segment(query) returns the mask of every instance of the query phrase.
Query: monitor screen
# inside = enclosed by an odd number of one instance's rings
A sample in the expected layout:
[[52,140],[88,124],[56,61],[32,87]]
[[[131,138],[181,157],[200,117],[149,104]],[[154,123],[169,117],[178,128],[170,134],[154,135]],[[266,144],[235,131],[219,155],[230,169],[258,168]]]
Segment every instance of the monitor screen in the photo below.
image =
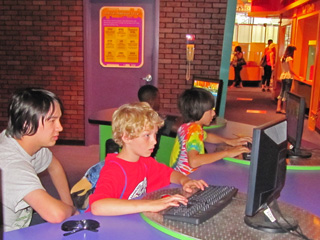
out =
[[304,125],[305,107],[306,106],[305,102],[305,98],[294,93],[288,92],[288,96],[286,102],[286,108],[287,126],[288,142],[292,145],[292,149],[288,152],[290,157],[298,157],[309,158],[312,154],[309,152],[301,149],[301,144],[303,132]]
[[[268,207],[276,211],[273,207],[285,184],[286,172],[287,142],[287,122],[285,118],[279,120],[267,123],[261,126],[254,128],[253,132],[252,145],[251,160],[249,172],[249,177],[247,197],[245,213],[245,222],[250,226],[262,230],[273,232],[283,232],[283,229],[281,228],[275,223],[269,221],[265,221],[266,217],[263,215],[263,211]],[[285,229],[291,228],[283,224]]]
[[305,102],[304,98],[297,95],[289,92],[288,95],[286,109],[286,115],[288,123],[288,141],[293,145],[298,147],[299,149],[300,145],[302,136],[304,119],[305,107]]
[[219,116],[220,103],[221,99],[221,94],[223,85],[223,81],[221,80],[212,79],[200,77],[195,76],[193,80],[192,87],[202,88],[207,90],[210,92],[211,92],[215,99],[215,111],[217,116]]

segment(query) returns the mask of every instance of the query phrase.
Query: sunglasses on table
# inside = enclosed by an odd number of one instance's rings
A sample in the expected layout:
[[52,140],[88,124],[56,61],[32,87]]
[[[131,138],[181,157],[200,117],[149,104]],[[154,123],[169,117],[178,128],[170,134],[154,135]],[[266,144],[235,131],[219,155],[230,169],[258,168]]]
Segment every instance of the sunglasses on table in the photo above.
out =
[[87,230],[95,232],[98,232],[98,229],[96,229],[100,227],[99,221],[89,219],[86,219],[82,220],[70,220],[65,222],[61,225],[61,229],[64,231],[70,231],[62,235],[66,236],[83,230]]

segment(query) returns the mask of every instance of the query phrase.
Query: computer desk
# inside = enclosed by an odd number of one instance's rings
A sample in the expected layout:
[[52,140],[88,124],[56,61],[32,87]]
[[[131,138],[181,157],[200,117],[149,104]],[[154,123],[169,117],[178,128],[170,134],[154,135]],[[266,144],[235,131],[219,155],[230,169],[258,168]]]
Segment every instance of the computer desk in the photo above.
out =
[[[71,217],[69,220],[94,219],[100,222],[99,232],[82,231],[65,237],[63,235],[64,231],[61,230],[61,224],[54,224],[46,223],[10,232],[4,233],[4,240],[21,240],[28,239],[39,240],[46,239],[50,240],[69,239],[79,240],[84,239],[88,240],[111,239],[132,239],[147,240],[151,239],[155,240],[159,239],[163,240],[175,238],[156,229],[150,225],[142,218],[140,214],[135,214],[120,216],[105,217],[101,216],[95,216],[90,213],[86,213]],[[287,170],[286,184],[282,192],[279,200],[294,205],[307,211],[315,215],[315,223],[320,230],[320,209],[319,205],[320,195],[319,187],[320,179],[320,171],[303,171]],[[191,178],[198,179],[203,179],[210,184],[217,185],[229,185],[237,187],[240,193],[246,194],[247,186],[249,166],[225,160],[220,160],[216,162],[202,167],[190,175]],[[250,125],[228,122],[227,128],[220,128],[213,131],[226,137],[234,137],[235,134],[242,135],[251,136],[253,126]],[[108,119],[114,110],[113,108],[102,113],[102,117],[105,118],[107,113]],[[214,146],[206,143],[206,147],[209,151],[213,151]],[[178,185],[172,184],[166,187],[171,189],[179,187]],[[98,124],[109,124],[99,122]]]
[[[80,215],[74,216],[69,219],[94,219],[100,222],[100,227],[98,232],[83,231],[64,237],[61,228],[61,224],[54,224],[46,223],[10,232],[4,233],[4,240],[20,240],[29,239],[36,240],[48,239],[57,240],[61,239],[66,240],[79,240],[84,239],[88,240],[111,239],[122,239],[157,240],[176,239],[156,229],[144,221],[139,214],[135,214],[120,216],[105,217],[101,216],[94,216],[90,213],[86,213]],[[319,189],[320,175],[318,171],[287,171],[287,180],[281,196],[280,200],[295,205],[312,213],[318,216],[314,218],[314,222],[320,230],[320,210],[319,205],[320,193]],[[247,187],[248,174],[249,166],[244,165],[222,160],[206,165],[189,176],[196,179],[203,179],[210,184],[221,185],[231,185],[237,187],[241,193],[246,193]],[[176,188],[180,186],[172,184],[165,188]]]

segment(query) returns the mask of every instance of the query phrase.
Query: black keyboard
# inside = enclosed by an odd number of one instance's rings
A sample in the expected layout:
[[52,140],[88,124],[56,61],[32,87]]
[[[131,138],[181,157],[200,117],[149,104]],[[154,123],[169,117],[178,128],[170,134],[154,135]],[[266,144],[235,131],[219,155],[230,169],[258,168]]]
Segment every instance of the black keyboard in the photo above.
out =
[[238,190],[234,187],[228,186],[216,186],[210,185],[203,191],[198,191],[188,198],[188,204],[186,205],[181,204],[177,207],[172,207],[164,210],[163,215],[164,219],[168,219],[173,220],[195,224],[199,224],[207,220],[219,212],[230,203],[232,199],[236,194]]
[[[243,160],[247,160],[250,161],[251,159],[251,152],[249,153],[242,153],[243,157]],[[248,142],[246,146],[248,148],[251,150],[252,148],[252,143]]]

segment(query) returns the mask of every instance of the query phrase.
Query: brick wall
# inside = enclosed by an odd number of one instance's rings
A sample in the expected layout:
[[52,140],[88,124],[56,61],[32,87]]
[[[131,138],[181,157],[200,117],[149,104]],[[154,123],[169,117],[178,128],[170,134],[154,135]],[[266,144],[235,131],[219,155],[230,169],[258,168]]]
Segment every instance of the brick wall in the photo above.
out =
[[7,122],[7,109],[8,101],[11,95],[16,89],[24,87],[42,87],[52,91],[62,98],[65,108],[65,114],[62,120],[64,130],[61,134],[61,138],[65,139],[80,140],[84,140],[84,93],[83,84],[84,80],[83,67],[83,33],[82,0],[26,1],[0,1],[0,130],[5,129]]
[[[61,135],[61,139],[76,140],[84,140],[84,106],[83,33],[82,0],[26,1],[0,1],[0,131],[6,127],[7,121],[7,107],[10,96],[17,88],[33,86],[46,88],[54,92],[61,97],[66,110],[63,119],[64,130]],[[218,78],[220,66],[227,0],[160,0],[160,9],[159,64],[159,82],[158,86],[161,94],[161,106],[165,111],[177,112],[177,96],[185,89],[191,87],[191,80],[186,81],[186,42],[185,37],[186,33],[195,34],[195,58],[191,67],[191,75],[197,75]]]
[[[219,74],[223,41],[224,29],[226,13],[227,0],[160,0],[160,19],[159,54],[159,88],[161,96],[161,108],[170,112],[177,112],[177,97],[183,90],[191,87],[192,81],[192,75],[199,75],[205,77],[219,78]],[[188,34],[195,34],[195,56],[191,66],[191,79],[186,82],[186,40],[185,35]]]

